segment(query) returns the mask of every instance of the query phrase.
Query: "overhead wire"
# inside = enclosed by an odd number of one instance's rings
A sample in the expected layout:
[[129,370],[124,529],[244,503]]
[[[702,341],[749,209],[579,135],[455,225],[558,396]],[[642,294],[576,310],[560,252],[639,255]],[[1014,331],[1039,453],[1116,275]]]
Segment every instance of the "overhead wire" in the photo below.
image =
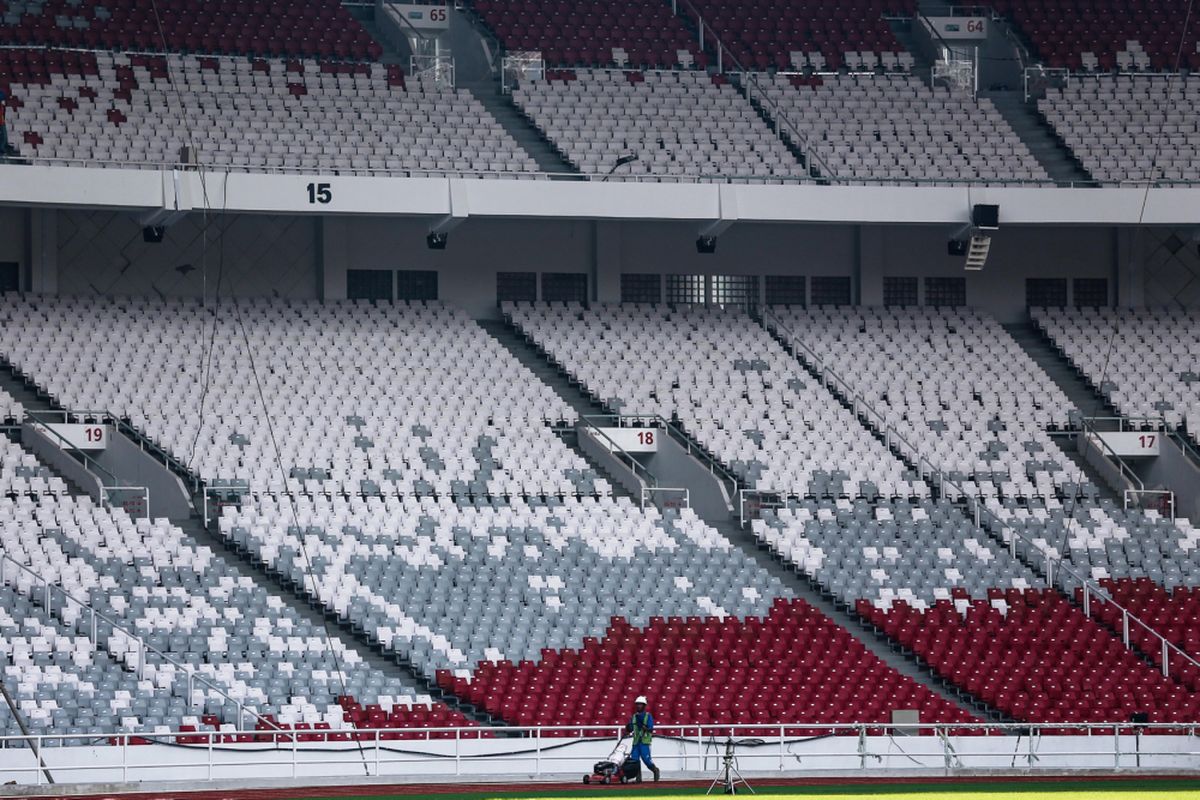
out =
[[[1145,228],[1145,218],[1150,192],[1158,180],[1158,161],[1165,132],[1175,85],[1180,74],[1183,51],[1188,40],[1188,34],[1196,0],[1189,0],[1175,57],[1173,71],[1169,74],[1156,135],[1152,145],[1149,173],[1145,180],[1137,220],[1129,243],[1128,264],[1131,273],[1134,262],[1143,256],[1140,249]],[[1099,380],[1095,386],[1103,394],[1116,338],[1119,334],[1121,318],[1119,313],[1114,315],[1112,331],[1109,337]],[[1079,465],[1076,491],[1072,493],[1071,512],[1058,549],[1058,564],[1066,560],[1066,548],[1075,525],[1075,499],[1079,493],[1078,484],[1082,478],[1083,466]],[[1080,453],[1082,458],[1086,460],[1088,449],[1092,444],[1085,424],[1079,435],[1085,436]]]
[[[230,227],[228,223],[229,172],[226,168],[222,188],[220,223],[218,227],[218,270],[208,343],[201,351],[200,379],[201,383],[200,408],[188,463],[191,468],[205,420],[205,404],[212,382],[217,331],[221,321],[220,304],[222,284],[225,280],[225,237]],[[287,479],[266,396],[255,362],[254,352],[241,311],[232,273],[228,279],[230,300],[234,310],[234,317],[246,350],[246,358],[254,379],[258,399],[263,411],[276,463],[285,486]],[[168,81],[179,106],[179,114],[192,154],[196,154],[194,133],[183,107],[183,96],[171,68],[170,51],[157,0],[149,0],[162,47]],[[205,167],[198,159],[196,167],[202,191],[203,205],[202,271],[203,289],[207,292],[207,262],[209,216],[212,210]],[[285,492],[291,516],[295,526],[307,582],[311,584],[311,597],[319,599],[318,584],[300,525],[294,498]],[[350,696],[342,657],[334,643],[327,619],[322,614],[320,618],[326,649],[334,663],[334,671],[345,698]],[[355,737],[365,774],[371,775],[364,744]],[[202,298],[202,306],[206,304],[207,296]],[[206,494],[201,501],[208,503]]]

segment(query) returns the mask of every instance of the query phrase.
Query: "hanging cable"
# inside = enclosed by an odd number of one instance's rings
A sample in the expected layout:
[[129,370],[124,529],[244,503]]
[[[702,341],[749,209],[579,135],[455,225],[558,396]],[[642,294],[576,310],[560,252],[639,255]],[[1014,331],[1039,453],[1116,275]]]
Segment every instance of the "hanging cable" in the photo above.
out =
[[[200,411],[187,465],[190,471],[204,422],[204,406],[211,385],[216,334],[220,323],[220,293],[224,282],[225,250],[225,234],[228,229],[228,187],[230,171],[225,169],[218,229],[218,270],[211,329],[206,346],[201,351]],[[235,320],[246,348],[247,359],[254,377],[258,397],[263,410],[276,461],[286,486],[286,477],[268,406],[255,363],[254,355],[241,313],[232,279],[229,279],[229,292],[235,314]],[[151,0],[151,6],[163,51],[168,81],[178,105],[190,152],[196,155],[195,138],[184,108],[184,98],[171,69],[170,52],[157,0]],[[213,205],[209,193],[207,176],[203,164],[197,159],[197,173],[201,184],[203,204],[202,267],[203,291],[207,292],[207,272],[208,228]],[[350,696],[341,657],[334,645],[328,622],[322,614],[321,622],[326,648],[334,662],[335,671],[344,696]],[[299,535],[299,541],[307,580],[311,585],[312,597],[319,597],[316,579],[303,537]],[[364,744],[355,737],[365,774],[371,775]],[[299,520],[294,500],[288,492],[288,504],[294,524],[299,531]],[[203,295],[201,306],[205,306],[207,297]],[[201,342],[205,338],[201,330]]]
[[[1136,224],[1131,238],[1128,263],[1130,271],[1135,260],[1140,258],[1141,241],[1144,231],[1144,222],[1150,191],[1157,181],[1158,163],[1175,85],[1180,73],[1183,51],[1188,40],[1188,33],[1195,6],[1195,0],[1189,0],[1174,61],[1173,70],[1168,77],[1166,95],[1160,107],[1162,111],[1151,152],[1150,172],[1145,181]],[[1096,388],[1103,394],[1114,345],[1120,329],[1120,314],[1114,316],[1112,333],[1109,338],[1100,378]],[[1060,543],[1058,565],[1066,560],[1065,547],[1074,528],[1074,517],[1075,503],[1072,502],[1072,511]],[[1086,435],[1086,424],[1080,434],[1086,436],[1080,455],[1086,460],[1087,448],[1092,445]],[[1083,467],[1079,467],[1079,476],[1082,477]],[[1073,501],[1078,490],[1072,496]]]

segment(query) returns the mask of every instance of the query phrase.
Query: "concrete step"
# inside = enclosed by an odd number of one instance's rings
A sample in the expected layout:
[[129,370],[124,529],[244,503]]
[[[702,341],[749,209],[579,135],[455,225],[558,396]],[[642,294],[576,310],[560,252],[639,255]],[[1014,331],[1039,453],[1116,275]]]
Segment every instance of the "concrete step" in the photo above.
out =
[[[528,368],[540,382],[548,386],[577,412],[580,417],[608,413],[604,406],[590,397],[581,387],[573,383],[551,360],[549,356],[507,322],[500,320],[482,320],[477,323],[505,347],[520,363]],[[560,438],[595,471],[612,485],[614,496],[628,497],[640,502],[640,498],[635,497],[618,483],[611,474],[578,445],[577,433],[572,429],[559,432]]]
[[478,324],[494,338],[507,348],[513,356],[574,409],[581,416],[613,413],[602,402],[590,396],[585,388],[571,380],[553,360],[551,356],[523,335],[505,320],[477,320]]
[[579,172],[553,144],[542,135],[532,123],[512,102],[509,95],[502,93],[498,80],[493,79],[485,81],[459,82],[459,87],[467,89],[486,109],[515,141],[536,163],[540,172],[553,173],[566,177]]
[[1114,416],[1115,412],[1105,397],[1090,384],[1030,320],[1018,323],[1004,324],[1004,328],[1022,348],[1047,374],[1085,417]]
[[905,651],[885,634],[866,623],[855,612],[823,592],[816,582],[760,545],[751,532],[732,521],[713,525],[718,531],[737,546],[767,572],[778,579],[799,598],[808,603],[854,635],[873,654],[902,674],[912,679],[946,700],[971,713],[992,721],[1008,721],[999,711],[992,709],[941,678],[916,655]]
[[990,99],[998,111],[1044,169],[1052,180],[1060,183],[1091,184],[1095,179],[1086,170],[1049,124],[1042,118],[1034,103],[1025,101],[1023,91],[1011,90],[993,90],[980,93],[980,97]]

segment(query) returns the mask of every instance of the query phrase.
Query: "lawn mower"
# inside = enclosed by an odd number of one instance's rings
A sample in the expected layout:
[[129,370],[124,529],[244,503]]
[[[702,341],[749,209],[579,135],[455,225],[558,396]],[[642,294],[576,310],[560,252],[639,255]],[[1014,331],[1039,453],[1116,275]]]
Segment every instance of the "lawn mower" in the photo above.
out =
[[583,776],[583,784],[601,784],[606,785],[633,782],[641,782],[641,762],[629,757],[630,750],[622,747],[625,737],[622,735],[607,758],[594,764],[592,773]]

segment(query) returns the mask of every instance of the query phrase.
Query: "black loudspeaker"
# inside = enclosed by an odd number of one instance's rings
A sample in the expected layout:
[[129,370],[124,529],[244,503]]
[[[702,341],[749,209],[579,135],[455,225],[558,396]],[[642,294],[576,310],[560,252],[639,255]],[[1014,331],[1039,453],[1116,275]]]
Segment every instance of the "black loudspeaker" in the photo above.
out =
[[999,215],[999,205],[975,204],[972,210],[971,220],[973,225],[977,228],[984,230],[997,230],[999,227],[998,219]]
[[1137,725],[1144,725],[1149,724],[1150,721],[1148,712],[1138,711],[1131,714],[1130,722]]
[[716,237],[708,236],[701,236],[696,241],[696,249],[699,254],[715,254],[717,243]]
[[165,228],[162,226],[148,226],[143,228],[143,241],[146,243],[162,243],[165,233]]
[[427,248],[434,250],[445,250],[448,242],[448,233],[435,233],[431,232],[426,236]]
[[968,249],[968,242],[964,239],[950,239],[947,243],[947,254],[950,256],[966,256]]

